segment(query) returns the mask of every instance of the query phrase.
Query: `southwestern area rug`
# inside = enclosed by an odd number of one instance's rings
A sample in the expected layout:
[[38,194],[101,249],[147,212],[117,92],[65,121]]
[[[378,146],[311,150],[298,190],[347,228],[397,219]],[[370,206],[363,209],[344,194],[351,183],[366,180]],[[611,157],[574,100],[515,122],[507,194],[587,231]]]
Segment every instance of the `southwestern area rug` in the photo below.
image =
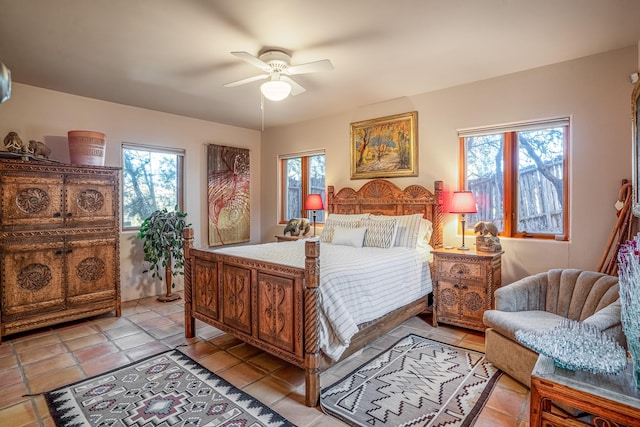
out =
[[179,351],[170,350],[96,377],[91,378],[45,393],[47,404],[57,426],[143,426],[148,427],[183,426],[257,427],[262,426],[294,426],[290,422],[254,398],[225,381]]
[[412,334],[397,342],[394,346],[321,392],[320,404],[324,412],[354,426],[423,426],[427,427],[446,426],[469,426],[473,424],[502,372],[486,361],[483,353],[445,344]]

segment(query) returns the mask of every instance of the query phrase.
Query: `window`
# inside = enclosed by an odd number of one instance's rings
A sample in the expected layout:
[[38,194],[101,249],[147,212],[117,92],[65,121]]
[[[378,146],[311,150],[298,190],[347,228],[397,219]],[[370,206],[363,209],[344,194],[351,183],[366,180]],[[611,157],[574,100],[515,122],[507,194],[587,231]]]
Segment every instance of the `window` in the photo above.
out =
[[183,167],[184,151],[123,143],[122,148],[123,181],[122,186],[122,230],[138,229],[144,220],[154,211],[165,208],[170,211],[174,210],[177,205],[179,211],[183,211]]
[[[325,156],[324,152],[316,152],[304,155],[280,156],[281,184],[281,197],[280,222],[285,223],[292,218],[308,218],[313,222],[313,212],[304,212],[304,202],[308,194],[321,194],[324,205],[326,203],[325,192]],[[316,211],[316,221],[320,223],[324,222],[325,215],[324,211]]]
[[568,240],[568,156],[569,118],[563,118],[532,123],[517,124],[500,127],[466,130],[459,132],[463,166],[461,180],[465,189],[472,191],[476,200],[478,213],[468,215],[467,228],[471,230],[477,221],[492,221],[504,236],[521,237],[554,238],[560,240]]

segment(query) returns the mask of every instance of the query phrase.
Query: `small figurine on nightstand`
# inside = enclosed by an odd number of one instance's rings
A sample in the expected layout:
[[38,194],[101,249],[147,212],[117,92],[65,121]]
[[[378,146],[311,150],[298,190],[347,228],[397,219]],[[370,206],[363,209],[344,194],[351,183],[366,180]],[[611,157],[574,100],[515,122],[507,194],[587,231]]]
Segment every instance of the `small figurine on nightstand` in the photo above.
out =
[[296,236],[305,235],[309,233],[310,229],[310,223],[309,219],[305,218],[291,218],[288,222],[283,232],[285,236],[288,232],[292,236]]
[[502,250],[500,240],[497,236],[498,232],[496,225],[490,222],[486,222],[480,221],[474,225],[474,232],[478,234],[476,237],[476,250],[484,252],[497,252]]

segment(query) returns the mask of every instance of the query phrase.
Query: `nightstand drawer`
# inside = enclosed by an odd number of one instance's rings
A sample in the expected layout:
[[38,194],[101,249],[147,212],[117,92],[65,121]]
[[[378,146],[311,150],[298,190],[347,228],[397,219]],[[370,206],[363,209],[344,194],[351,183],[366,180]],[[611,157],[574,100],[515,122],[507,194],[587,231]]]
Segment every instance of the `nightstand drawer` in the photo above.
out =
[[486,276],[486,263],[462,262],[453,260],[443,259],[437,263],[437,274],[439,278],[457,279],[456,278],[468,280],[477,280],[482,281]]

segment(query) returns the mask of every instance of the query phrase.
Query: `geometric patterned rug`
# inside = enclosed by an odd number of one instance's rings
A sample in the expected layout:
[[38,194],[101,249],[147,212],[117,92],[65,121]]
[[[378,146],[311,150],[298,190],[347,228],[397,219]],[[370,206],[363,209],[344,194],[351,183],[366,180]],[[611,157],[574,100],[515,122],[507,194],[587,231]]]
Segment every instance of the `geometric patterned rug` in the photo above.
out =
[[354,426],[429,426],[471,426],[484,406],[501,372],[485,359],[482,353],[442,343],[411,334],[396,343],[393,347],[358,368],[353,372],[321,392],[320,403],[324,412]]
[[91,378],[45,393],[47,404],[57,426],[143,426],[147,427],[182,426],[223,426],[228,427],[293,426],[289,421],[257,400],[227,382],[177,350],[169,350],[102,375]]

